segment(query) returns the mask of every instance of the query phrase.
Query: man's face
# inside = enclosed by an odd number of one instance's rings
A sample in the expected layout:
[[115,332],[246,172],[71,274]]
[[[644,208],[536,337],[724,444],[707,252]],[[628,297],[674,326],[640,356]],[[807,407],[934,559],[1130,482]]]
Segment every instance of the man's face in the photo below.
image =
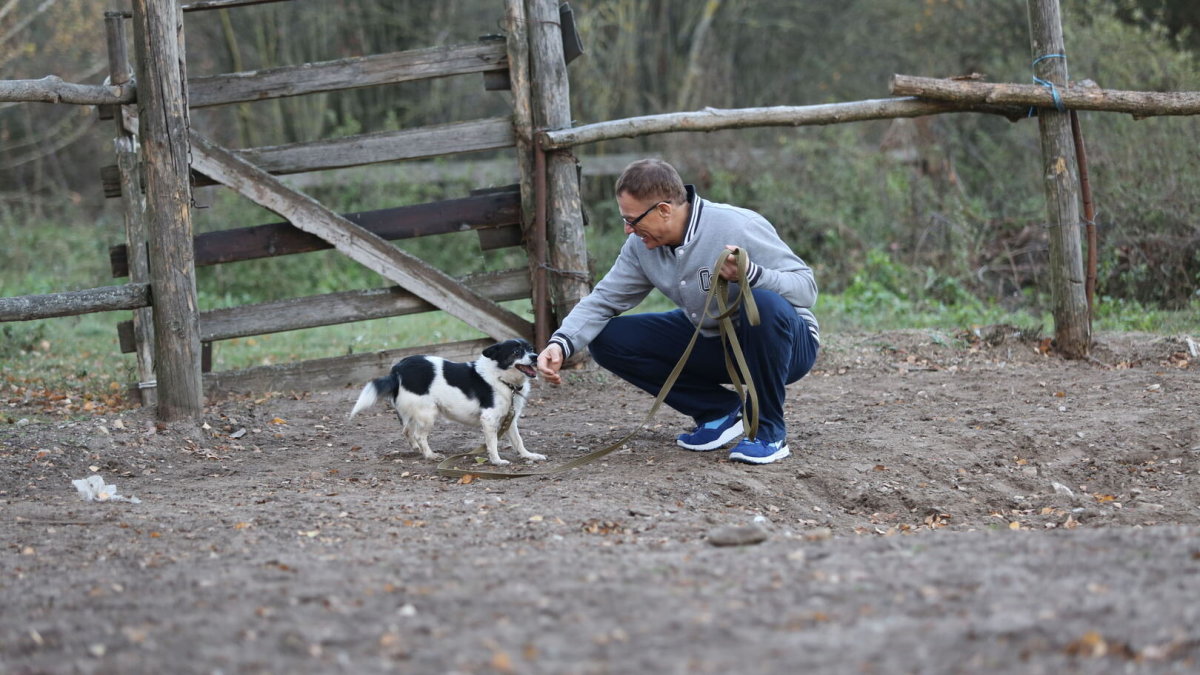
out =
[[676,232],[677,227],[672,226],[672,217],[675,207],[671,203],[659,200],[641,200],[633,197],[627,193],[622,193],[616,197],[626,234],[636,234],[649,250],[665,245],[676,245],[682,242],[682,232]]

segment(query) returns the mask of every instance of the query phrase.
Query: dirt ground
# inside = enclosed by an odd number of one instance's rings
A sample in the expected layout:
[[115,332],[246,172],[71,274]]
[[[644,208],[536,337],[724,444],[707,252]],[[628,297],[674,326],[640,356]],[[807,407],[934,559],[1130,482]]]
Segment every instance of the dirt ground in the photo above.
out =
[[[730,463],[723,452],[689,453],[673,446],[687,419],[665,409],[622,450],[571,473],[509,481],[451,480],[404,446],[399,425],[383,406],[347,422],[358,388],[228,398],[209,405],[200,424],[155,424],[149,411],[132,410],[69,422],[30,402],[0,392],[0,673],[802,673],[1037,673],[1196,672],[1200,667],[1200,362],[1195,336],[1101,335],[1090,362],[1069,362],[1043,353],[1045,343],[989,328],[971,336],[922,331],[828,336],[814,373],[789,389],[790,459],[763,468]],[[616,439],[639,424],[651,399],[593,368],[570,372],[563,386],[536,385],[521,423],[527,446],[559,462]],[[95,472],[141,502],[84,502],[71,482]],[[432,439],[444,451],[467,451],[480,441],[475,431],[445,422]]]

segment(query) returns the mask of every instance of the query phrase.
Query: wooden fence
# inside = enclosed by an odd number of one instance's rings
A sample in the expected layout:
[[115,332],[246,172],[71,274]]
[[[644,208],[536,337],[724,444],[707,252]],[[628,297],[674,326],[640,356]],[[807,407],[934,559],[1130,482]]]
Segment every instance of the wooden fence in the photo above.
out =
[[[119,309],[135,309],[133,319],[117,326],[122,352],[137,354],[143,403],[157,401],[162,420],[197,416],[203,392],[331,387],[371,378],[404,354],[421,352],[465,360],[493,340],[522,337],[544,343],[554,318],[550,307],[569,308],[588,288],[576,276],[547,277],[546,268],[587,270],[577,178],[573,170],[541,181],[534,176],[533,129],[571,120],[567,104],[564,45],[577,44],[568,9],[548,0],[504,0],[504,37],[468,44],[373,55],[183,80],[178,49],[185,13],[282,0],[209,0],[176,7],[173,0],[134,0],[131,12],[106,12],[110,84],[100,87],[68,84],[54,78],[6,84],[9,99],[95,104],[117,123],[116,163],[101,172],[106,196],[124,198],[127,241],[111,249],[112,274],[130,279],[127,285],[64,294],[1,299],[0,320],[18,320]],[[485,88],[511,90],[513,109],[509,116],[263,148],[226,150],[188,127],[188,109],[430,79],[481,75]],[[514,148],[519,185],[478,191],[462,199],[351,214],[337,214],[278,179],[281,175]],[[481,339],[219,373],[210,372],[211,344],[221,340],[423,312],[442,310],[480,331]],[[195,267],[315,251],[332,247],[398,285],[209,311],[197,311]],[[455,279],[388,243],[392,240],[464,231],[475,230],[482,250],[524,245],[529,263],[525,266]],[[285,217],[286,221],[192,236],[190,214],[191,188],[218,183]],[[521,298],[532,298],[537,322],[528,322],[498,303]],[[139,61],[131,65],[125,47],[127,23],[132,25]],[[559,206],[537,220],[539,203]],[[548,254],[546,238],[560,242],[560,249]],[[567,153],[552,162],[574,164]]]
[[[182,16],[170,0],[133,0],[133,12],[108,14],[110,84],[99,88],[65,83],[54,78],[0,84],[0,100],[52,101],[107,106],[118,123],[117,165],[105,171],[105,192],[125,197],[128,243],[112,248],[112,273],[131,279],[123,286],[43,296],[0,298],[0,321],[134,308],[134,319],[119,325],[122,351],[137,352],[144,385],[156,378],[160,419],[198,415],[201,391],[330,387],[367,378],[404,354],[423,350],[462,359],[478,350],[484,340],[411,348],[225,373],[203,373],[201,345],[226,339],[442,309],[494,339],[523,335],[543,345],[553,320],[587,292],[587,278],[570,273],[548,277],[547,270],[587,270],[576,165],[566,148],[619,137],[755,126],[825,124],[959,112],[994,113],[1021,120],[1037,107],[1051,235],[1055,327],[1058,350],[1070,357],[1087,355],[1091,328],[1084,297],[1077,184],[1068,109],[1128,112],[1136,116],[1200,114],[1200,95],[1191,93],[1118,92],[1070,86],[1062,59],[1043,56],[1065,54],[1057,0],[1027,0],[1038,85],[1000,85],[896,76],[891,93],[909,97],[813,106],[704,111],[633,118],[571,128],[564,46],[579,42],[569,31],[570,15],[551,0],[505,0],[505,40],[182,80],[177,49]],[[188,130],[186,100],[192,108],[421,79],[482,74],[488,84],[512,89],[513,116],[271,148],[227,150]],[[446,202],[344,215],[335,213],[277,179],[277,175],[515,147],[520,184]],[[333,247],[399,285],[202,312],[195,304],[194,267]],[[463,222],[478,233],[483,249],[524,244],[529,266],[456,280],[386,243],[390,240],[461,230]],[[287,220],[192,237],[189,210],[191,184],[223,184]],[[140,58],[135,88],[124,49],[124,22],[131,17]],[[531,324],[496,303],[532,296],[536,320]],[[184,12],[284,0],[206,0],[182,7]]]

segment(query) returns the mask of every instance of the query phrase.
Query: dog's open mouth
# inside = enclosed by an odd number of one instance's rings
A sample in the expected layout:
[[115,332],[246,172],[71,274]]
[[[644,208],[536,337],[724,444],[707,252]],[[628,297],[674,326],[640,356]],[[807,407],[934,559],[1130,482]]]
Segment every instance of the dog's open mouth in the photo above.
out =
[[525,375],[530,378],[536,378],[537,374],[534,368],[530,366],[523,364],[514,364],[515,368],[521,372]]

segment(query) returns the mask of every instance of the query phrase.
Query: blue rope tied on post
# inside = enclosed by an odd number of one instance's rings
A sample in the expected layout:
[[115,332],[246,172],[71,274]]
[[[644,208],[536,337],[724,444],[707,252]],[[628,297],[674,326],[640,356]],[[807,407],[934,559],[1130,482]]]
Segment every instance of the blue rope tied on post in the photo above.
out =
[[[1060,112],[1065,112],[1066,109],[1055,83],[1039,78],[1034,73],[1032,80],[1036,84],[1049,88],[1052,94],[1056,109]],[[1065,60],[1067,58],[1065,54],[1046,54],[1034,60],[1031,66],[1035,68],[1037,64],[1046,59],[1055,58],[1061,58]],[[1035,107],[1031,107],[1027,116],[1031,117],[1035,115],[1036,111]]]

